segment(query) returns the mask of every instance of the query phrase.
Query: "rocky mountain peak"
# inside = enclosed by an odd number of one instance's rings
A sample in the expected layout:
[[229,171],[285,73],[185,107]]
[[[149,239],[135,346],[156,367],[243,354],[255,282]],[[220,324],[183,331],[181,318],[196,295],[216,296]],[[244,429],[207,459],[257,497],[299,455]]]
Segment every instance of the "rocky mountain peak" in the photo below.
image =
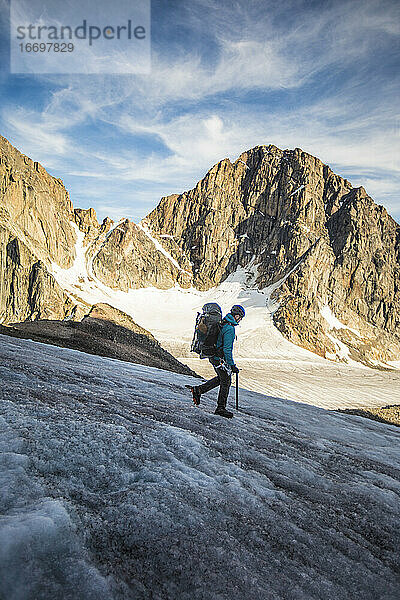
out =
[[[146,225],[181,266],[189,261],[194,285],[203,290],[216,286],[239,267],[255,266],[257,274],[254,285],[261,288],[284,280],[275,293],[279,308],[274,315],[275,323],[289,339],[323,355],[336,355],[344,343],[351,349],[349,357],[370,363],[396,356],[400,350],[399,326],[400,314],[400,285],[399,226],[382,207],[377,206],[362,187],[354,189],[348,180],[337,175],[319,159],[299,149],[285,150],[270,145],[258,146],[243,153],[235,162],[225,159],[213,166],[193,190],[164,198],[145,220]],[[328,310],[342,320],[342,326],[331,329],[333,320],[325,319]]]
[[[76,208],[74,211],[75,221],[80,230],[86,234],[93,228],[98,231],[100,229],[100,225],[97,220],[96,212],[93,208],[85,209]],[[111,220],[107,219],[111,224]]]
[[[194,189],[179,195],[174,195],[162,198],[159,205],[145,220],[155,236],[164,236],[164,244],[179,262],[184,254],[192,264],[193,281],[197,288],[207,289],[217,284],[240,264],[244,266],[251,260],[269,251],[269,259],[268,278],[274,273],[279,278],[292,260],[303,253],[322,235],[326,235],[325,223],[340,207],[342,199],[352,188],[348,181],[336,175],[318,159],[298,149],[282,151],[274,145],[256,147],[245,152],[232,164],[227,158],[213,166]],[[181,240],[178,246],[174,239]]]
[[51,270],[55,264],[64,269],[71,267],[77,255],[87,264],[87,278],[93,283],[95,279],[114,289],[123,290],[151,286],[165,289],[176,286],[206,290],[218,285],[239,267],[248,271],[252,286],[259,288],[276,285],[274,323],[285,336],[294,342],[325,356],[340,356],[369,363],[397,357],[400,352],[400,227],[381,206],[377,206],[363,187],[353,188],[349,181],[337,175],[319,159],[298,148],[282,150],[273,145],[261,145],[243,152],[233,163],[227,157],[215,164],[192,190],[163,197],[156,208],[137,225],[125,218],[116,223],[106,217],[100,225],[93,209],[74,209],[61,180],[51,176],[39,165],[16,150],[4,138],[0,138],[0,188],[3,198],[0,216],[1,260],[6,277],[1,296],[1,318],[6,321],[43,317],[46,306],[53,303],[52,314],[58,319],[70,313],[80,291],[72,297],[65,294],[52,277]]

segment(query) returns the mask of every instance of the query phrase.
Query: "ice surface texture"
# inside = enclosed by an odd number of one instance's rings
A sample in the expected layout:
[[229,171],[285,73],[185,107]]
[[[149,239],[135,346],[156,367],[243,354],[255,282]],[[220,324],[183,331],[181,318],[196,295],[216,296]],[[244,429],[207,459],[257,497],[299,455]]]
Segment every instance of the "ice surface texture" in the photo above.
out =
[[336,599],[393,600],[400,598],[400,538],[398,519],[400,512],[400,429],[357,417],[329,412],[319,408],[241,390],[241,412],[230,421],[214,416],[215,393],[203,396],[200,409],[194,407],[185,384],[194,381],[190,377],[0,335],[2,380],[0,457],[1,471],[0,563],[0,599],[5,600],[179,599],[190,600]]

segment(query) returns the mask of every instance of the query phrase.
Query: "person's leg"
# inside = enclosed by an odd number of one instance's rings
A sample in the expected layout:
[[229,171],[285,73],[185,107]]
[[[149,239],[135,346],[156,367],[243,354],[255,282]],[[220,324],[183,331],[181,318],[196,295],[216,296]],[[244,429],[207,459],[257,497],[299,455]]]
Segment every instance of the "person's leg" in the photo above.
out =
[[196,386],[200,394],[206,393],[214,388],[219,386],[220,382],[220,379],[217,373],[217,376],[207,381],[199,386]]
[[213,367],[216,374],[216,377],[213,378],[200,385],[195,388],[198,393],[201,394],[206,393],[211,390],[220,385],[220,376],[218,371],[216,367],[213,363],[213,359],[209,359],[209,361],[212,367]]
[[220,388],[218,398],[218,408],[222,408],[225,409],[230,388],[231,384],[231,374],[224,369],[220,367],[216,369],[216,371],[219,377],[220,383]]
[[220,380],[218,372],[212,362],[210,361],[216,373],[216,377],[213,378],[198,386],[193,386],[191,389],[193,397],[193,402],[197,407],[200,403],[202,394],[207,392],[219,386]]

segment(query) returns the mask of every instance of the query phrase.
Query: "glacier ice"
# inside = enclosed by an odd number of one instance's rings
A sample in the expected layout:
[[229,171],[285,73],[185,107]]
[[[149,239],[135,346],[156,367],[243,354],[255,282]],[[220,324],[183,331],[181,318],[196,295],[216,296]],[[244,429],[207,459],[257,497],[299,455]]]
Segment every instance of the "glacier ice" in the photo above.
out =
[[8,600],[187,599],[303,600],[324,599],[396,600],[400,595],[400,536],[398,526],[400,483],[400,430],[395,427],[241,389],[241,410],[230,422],[213,415],[215,395],[204,395],[200,408],[194,408],[184,384],[193,381],[191,377],[33,342],[1,336],[2,388],[0,422],[1,507],[0,528],[0,597]]

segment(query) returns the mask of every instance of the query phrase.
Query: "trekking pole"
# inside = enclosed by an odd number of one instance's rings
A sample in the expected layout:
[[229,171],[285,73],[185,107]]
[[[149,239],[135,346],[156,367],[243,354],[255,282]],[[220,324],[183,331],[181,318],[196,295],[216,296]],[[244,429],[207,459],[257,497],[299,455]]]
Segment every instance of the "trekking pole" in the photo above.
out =
[[238,404],[239,396],[239,386],[238,373],[236,373],[236,409],[238,412],[239,408]]

